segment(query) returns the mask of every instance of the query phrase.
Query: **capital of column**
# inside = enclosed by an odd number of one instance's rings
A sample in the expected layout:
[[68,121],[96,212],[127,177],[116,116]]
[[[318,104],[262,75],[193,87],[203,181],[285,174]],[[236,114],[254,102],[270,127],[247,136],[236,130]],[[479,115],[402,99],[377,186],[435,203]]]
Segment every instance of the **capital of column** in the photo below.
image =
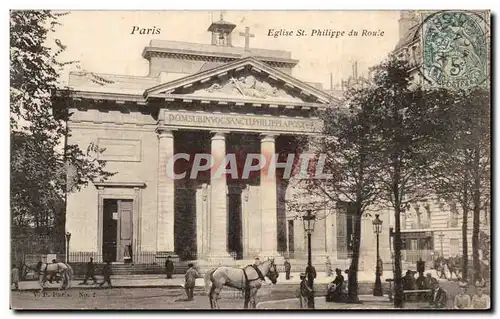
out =
[[173,136],[173,130],[169,128],[158,126],[155,130],[159,139],[164,138],[172,138]]
[[217,140],[225,140],[226,134],[230,133],[227,131],[212,131],[210,132],[212,135],[211,139],[212,141]]
[[262,134],[260,135],[261,139],[261,143],[270,142],[275,142],[275,140],[277,136],[277,134]]

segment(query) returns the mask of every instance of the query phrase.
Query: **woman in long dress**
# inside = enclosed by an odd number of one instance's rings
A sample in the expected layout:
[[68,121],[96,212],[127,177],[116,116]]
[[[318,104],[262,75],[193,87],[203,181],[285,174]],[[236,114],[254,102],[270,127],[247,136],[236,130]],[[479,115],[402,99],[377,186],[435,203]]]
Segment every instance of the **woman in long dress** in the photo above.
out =
[[466,282],[460,282],[459,284],[460,292],[455,296],[453,304],[453,308],[456,309],[466,309],[471,307],[471,300],[470,296],[466,293],[467,289],[468,286]]

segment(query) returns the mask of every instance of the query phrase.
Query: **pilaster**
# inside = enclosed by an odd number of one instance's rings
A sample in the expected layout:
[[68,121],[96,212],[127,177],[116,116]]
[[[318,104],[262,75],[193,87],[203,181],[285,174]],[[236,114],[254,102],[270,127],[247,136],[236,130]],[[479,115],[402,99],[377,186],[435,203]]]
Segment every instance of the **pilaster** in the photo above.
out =
[[263,135],[261,139],[261,154],[266,158],[266,164],[260,171],[260,186],[261,190],[260,194],[261,200],[261,215],[262,234],[261,236],[262,246],[261,257],[274,257],[278,256],[277,247],[277,194],[276,175],[274,170],[270,172],[270,164],[275,154],[275,135]]

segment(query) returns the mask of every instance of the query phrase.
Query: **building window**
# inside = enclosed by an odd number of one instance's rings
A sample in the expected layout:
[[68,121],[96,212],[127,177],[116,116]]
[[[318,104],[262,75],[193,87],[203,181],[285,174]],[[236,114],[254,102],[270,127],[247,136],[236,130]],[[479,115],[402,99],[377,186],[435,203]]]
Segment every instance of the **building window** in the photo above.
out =
[[459,239],[457,238],[450,238],[450,257],[454,257],[459,255],[459,249],[460,251],[459,243]]

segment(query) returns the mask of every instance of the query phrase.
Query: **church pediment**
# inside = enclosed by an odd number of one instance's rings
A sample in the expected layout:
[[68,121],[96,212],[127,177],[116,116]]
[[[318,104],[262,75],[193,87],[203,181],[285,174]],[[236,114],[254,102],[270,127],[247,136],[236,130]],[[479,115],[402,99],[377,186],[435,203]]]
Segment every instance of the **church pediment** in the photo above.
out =
[[256,100],[298,103],[311,103],[326,104],[339,102],[328,94],[287,74],[266,65],[250,57],[212,69],[156,86],[145,91],[145,98],[173,95],[182,95],[195,97],[218,98],[242,100]]
[[241,74],[222,78],[218,78],[194,88],[193,92],[187,92],[185,93],[195,96],[228,98],[247,99],[262,99],[287,102],[305,102],[304,97],[294,96],[293,92],[288,92],[284,85],[280,87],[279,83],[274,83],[251,73],[246,74]]

